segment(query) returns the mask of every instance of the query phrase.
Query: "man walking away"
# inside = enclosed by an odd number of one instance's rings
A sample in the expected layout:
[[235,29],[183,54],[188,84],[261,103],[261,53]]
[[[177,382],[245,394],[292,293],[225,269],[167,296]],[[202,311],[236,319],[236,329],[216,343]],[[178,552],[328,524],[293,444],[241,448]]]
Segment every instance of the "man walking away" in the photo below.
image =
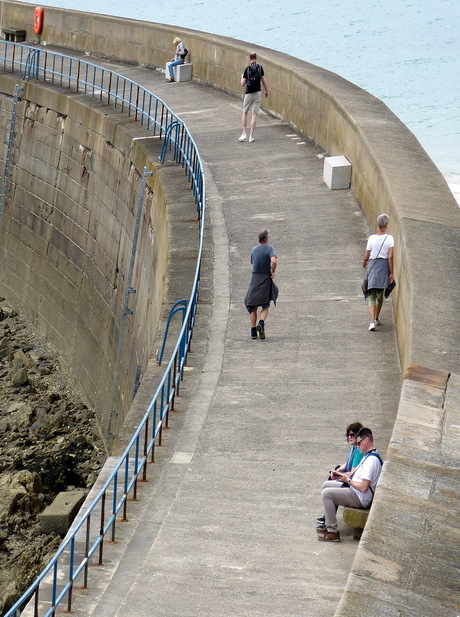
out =
[[[265,229],[259,233],[259,245],[254,246],[251,252],[252,275],[248,291],[244,300],[247,309],[250,314],[251,334],[251,339],[257,339],[257,334],[261,340],[265,340],[265,321],[267,317],[271,300],[275,303],[278,295],[278,289],[273,280],[277,264],[277,257],[275,248],[268,244],[269,234],[269,230]],[[259,322],[257,324],[257,309],[261,307]]]
[[257,114],[260,110],[261,92],[261,83],[264,87],[265,97],[268,97],[268,85],[264,75],[264,70],[262,66],[257,63],[257,54],[254,52],[250,54],[250,63],[245,69],[241,79],[241,86],[246,88],[246,91],[243,102],[242,127],[243,132],[238,141],[245,141],[247,138],[247,116],[250,109],[252,113],[249,139],[249,143],[255,142],[254,135],[257,119]]

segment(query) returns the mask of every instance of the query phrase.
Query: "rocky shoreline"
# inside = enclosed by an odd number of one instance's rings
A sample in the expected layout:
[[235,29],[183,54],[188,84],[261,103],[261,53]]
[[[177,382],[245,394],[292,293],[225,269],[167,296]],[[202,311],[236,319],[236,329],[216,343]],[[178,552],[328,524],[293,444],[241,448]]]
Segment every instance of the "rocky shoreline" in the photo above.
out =
[[47,344],[21,316],[0,298],[0,616],[5,613],[33,581],[56,551],[62,538],[52,533],[44,534],[37,516],[59,493],[73,488],[90,489],[107,457],[94,414],[73,390],[65,374],[60,370],[57,356]]

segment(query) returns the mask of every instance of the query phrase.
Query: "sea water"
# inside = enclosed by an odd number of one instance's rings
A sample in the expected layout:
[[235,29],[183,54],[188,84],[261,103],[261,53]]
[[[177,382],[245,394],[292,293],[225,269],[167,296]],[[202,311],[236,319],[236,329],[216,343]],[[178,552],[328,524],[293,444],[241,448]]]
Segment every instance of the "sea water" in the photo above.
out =
[[[237,0],[174,0],[78,0],[78,10],[176,25],[232,37],[287,53],[335,72],[381,99],[412,131],[446,178],[460,204],[460,0],[252,0],[245,4]],[[48,0],[50,6],[74,9],[75,0]]]

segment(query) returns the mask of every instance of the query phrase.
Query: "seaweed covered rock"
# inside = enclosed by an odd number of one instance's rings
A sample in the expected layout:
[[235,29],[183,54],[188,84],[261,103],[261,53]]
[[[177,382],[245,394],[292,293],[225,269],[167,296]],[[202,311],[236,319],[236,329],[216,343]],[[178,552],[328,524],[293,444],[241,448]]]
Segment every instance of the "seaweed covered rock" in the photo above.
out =
[[15,602],[41,571],[59,546],[62,538],[54,533],[43,534],[38,517],[60,492],[72,489],[88,489],[93,485],[106,458],[106,454],[93,411],[86,406],[80,396],[73,390],[67,377],[60,369],[57,356],[46,343],[16,311],[0,299],[0,614],[4,613]]

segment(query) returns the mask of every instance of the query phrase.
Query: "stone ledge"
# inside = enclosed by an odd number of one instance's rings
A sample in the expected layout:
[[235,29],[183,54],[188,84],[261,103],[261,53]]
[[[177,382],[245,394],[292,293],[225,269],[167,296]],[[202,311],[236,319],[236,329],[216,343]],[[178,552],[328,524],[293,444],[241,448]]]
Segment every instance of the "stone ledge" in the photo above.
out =
[[21,28],[15,27],[6,27],[2,28],[2,32],[6,41],[21,42],[25,41],[26,37],[26,30]]
[[344,522],[348,525],[354,529],[353,538],[358,541],[361,538],[362,532],[365,527],[368,517],[370,509],[348,507],[344,507],[342,513]]

